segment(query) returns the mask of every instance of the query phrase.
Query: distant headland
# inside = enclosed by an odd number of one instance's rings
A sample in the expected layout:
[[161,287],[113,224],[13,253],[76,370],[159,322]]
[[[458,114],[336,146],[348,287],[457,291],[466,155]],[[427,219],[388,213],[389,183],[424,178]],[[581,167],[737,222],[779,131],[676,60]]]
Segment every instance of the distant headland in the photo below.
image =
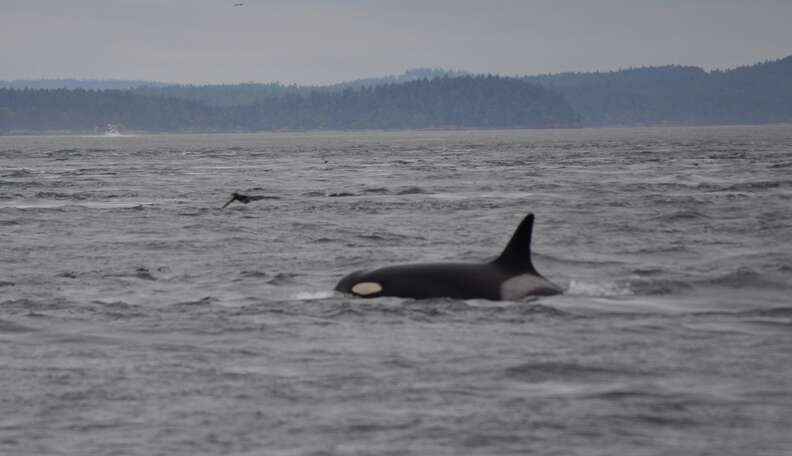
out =
[[77,80],[73,79],[0,81],[0,134],[31,133],[43,131],[96,131],[110,123],[126,130],[158,132],[234,132],[239,131],[458,128],[570,128],[584,126],[721,125],[792,122],[792,56],[728,70],[709,71],[689,66],[664,66],[626,69],[606,72],[570,73],[520,77],[508,77],[435,69],[415,69],[397,76],[363,79],[324,86],[247,83],[226,85],[179,85],[133,80]]

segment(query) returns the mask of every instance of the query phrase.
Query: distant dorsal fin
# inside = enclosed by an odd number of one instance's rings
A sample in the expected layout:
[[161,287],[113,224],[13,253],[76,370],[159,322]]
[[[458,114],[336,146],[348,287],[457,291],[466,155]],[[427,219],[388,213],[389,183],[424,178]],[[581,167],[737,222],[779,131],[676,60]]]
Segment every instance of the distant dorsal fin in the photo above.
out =
[[514,233],[510,241],[501,254],[493,263],[513,270],[536,273],[531,261],[531,243],[534,215],[530,212],[522,221]]

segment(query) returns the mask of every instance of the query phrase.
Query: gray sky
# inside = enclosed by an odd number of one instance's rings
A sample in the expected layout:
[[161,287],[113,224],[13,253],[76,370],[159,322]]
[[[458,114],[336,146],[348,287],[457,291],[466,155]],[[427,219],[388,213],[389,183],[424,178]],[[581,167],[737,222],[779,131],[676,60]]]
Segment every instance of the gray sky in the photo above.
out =
[[[605,70],[656,64],[689,64],[712,68],[726,68],[792,55],[792,0],[479,0],[369,0],[0,0],[0,79],[71,78],[141,79],[191,83],[243,82],[324,83],[397,73],[413,67],[435,67],[512,75],[570,71]],[[235,2],[244,2],[244,7],[233,7]]]

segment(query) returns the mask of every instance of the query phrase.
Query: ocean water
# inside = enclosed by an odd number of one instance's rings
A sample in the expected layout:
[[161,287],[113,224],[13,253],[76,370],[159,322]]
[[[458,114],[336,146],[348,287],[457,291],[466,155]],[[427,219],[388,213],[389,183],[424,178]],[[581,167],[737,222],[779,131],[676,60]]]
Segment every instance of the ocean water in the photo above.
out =
[[[767,455],[792,455],[792,127],[759,127],[474,131],[296,133],[95,137],[0,137],[0,454],[21,455]],[[565,289],[564,295],[517,302],[349,298],[331,291],[341,277],[354,269],[402,262],[483,260],[499,254],[523,216],[535,213],[534,262],[539,272]],[[271,198],[220,209],[233,190]]]

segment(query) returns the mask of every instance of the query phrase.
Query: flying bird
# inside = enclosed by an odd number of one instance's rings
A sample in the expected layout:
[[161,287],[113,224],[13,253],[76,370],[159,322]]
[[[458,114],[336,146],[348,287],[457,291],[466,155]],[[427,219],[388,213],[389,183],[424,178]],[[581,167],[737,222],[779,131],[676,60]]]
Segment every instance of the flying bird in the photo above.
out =
[[244,3],[234,3],[233,6],[236,7],[240,7],[244,6]]

